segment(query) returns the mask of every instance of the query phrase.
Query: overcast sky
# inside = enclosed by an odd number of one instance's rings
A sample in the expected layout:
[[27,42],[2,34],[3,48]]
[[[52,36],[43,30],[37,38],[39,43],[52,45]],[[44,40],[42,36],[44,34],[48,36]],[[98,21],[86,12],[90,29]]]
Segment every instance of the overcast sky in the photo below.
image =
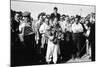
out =
[[95,6],[88,6],[76,5],[62,4],[56,4],[52,3],[51,5],[51,3],[47,3],[33,2],[29,2],[15,1],[11,1],[11,9],[18,11],[23,11],[21,12],[27,11],[31,12],[31,16],[35,19],[37,18],[38,14],[42,12],[46,12],[47,14],[51,14],[53,11],[53,7],[58,7],[58,12],[61,14],[75,15],[78,14],[84,17],[85,16],[90,13],[93,12],[95,12]]

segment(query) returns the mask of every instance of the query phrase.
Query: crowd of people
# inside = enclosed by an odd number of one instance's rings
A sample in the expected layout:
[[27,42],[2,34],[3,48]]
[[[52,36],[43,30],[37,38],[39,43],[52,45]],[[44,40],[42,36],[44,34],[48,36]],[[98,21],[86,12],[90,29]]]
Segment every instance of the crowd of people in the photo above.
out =
[[[74,16],[64,15],[66,14],[60,15],[62,14],[58,13],[58,8],[56,7],[54,7],[54,12],[51,14],[47,14],[44,12],[42,12],[38,15],[37,20],[31,17],[31,13],[27,11],[23,12],[16,12],[18,11],[11,10],[11,64],[14,65],[25,63],[28,64],[28,61],[30,64],[31,60],[33,64],[35,64],[44,63],[44,62],[49,64],[52,63],[56,64],[57,63],[62,62],[66,62],[70,59],[72,58],[73,60],[76,58],[80,58],[85,54],[90,55],[89,60],[90,58],[93,62],[95,59],[95,13],[91,13],[89,14],[85,17],[83,17],[79,15]],[[89,50],[91,47],[91,52],[89,52]]]

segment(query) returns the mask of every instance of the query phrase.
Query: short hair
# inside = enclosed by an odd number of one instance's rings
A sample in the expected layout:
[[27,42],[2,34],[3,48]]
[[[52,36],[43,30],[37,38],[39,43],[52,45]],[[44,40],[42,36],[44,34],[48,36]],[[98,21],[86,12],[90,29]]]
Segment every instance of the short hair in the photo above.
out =
[[45,12],[41,12],[38,16],[38,20],[41,16],[45,16],[47,14]]
[[78,22],[81,18],[81,17],[82,16],[76,15],[76,18],[78,18]]
[[54,7],[54,10],[58,10],[58,8],[56,7]]

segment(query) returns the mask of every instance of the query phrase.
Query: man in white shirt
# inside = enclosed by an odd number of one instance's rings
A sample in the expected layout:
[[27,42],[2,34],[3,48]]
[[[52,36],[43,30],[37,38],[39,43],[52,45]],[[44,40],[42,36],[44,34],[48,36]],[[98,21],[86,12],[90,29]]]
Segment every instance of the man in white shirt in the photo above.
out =
[[80,48],[80,40],[82,39],[80,39],[82,35],[83,31],[82,23],[81,25],[79,21],[80,21],[80,16],[76,16],[75,21],[72,25],[72,29],[73,35],[72,33],[73,45],[73,57],[71,58],[79,58]]
[[72,24],[72,29],[73,33],[78,33],[83,32],[83,28],[81,24],[78,22],[76,22]]

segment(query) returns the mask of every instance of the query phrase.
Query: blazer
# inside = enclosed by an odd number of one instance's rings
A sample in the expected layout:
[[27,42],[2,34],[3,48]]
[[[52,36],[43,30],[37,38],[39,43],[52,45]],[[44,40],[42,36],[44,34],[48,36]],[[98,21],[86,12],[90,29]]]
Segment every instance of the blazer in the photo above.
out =
[[53,12],[50,17],[53,21],[55,17],[56,18],[58,19],[59,22],[60,20],[60,14],[58,13],[55,15]]

